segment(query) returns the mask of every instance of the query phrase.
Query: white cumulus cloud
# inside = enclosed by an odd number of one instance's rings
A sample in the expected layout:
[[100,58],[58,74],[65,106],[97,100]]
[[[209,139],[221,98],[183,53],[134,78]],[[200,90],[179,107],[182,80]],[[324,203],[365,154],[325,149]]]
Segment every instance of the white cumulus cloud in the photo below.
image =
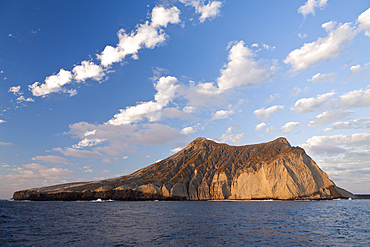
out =
[[292,71],[298,71],[315,65],[324,60],[336,57],[343,52],[343,49],[346,43],[350,41],[355,37],[356,33],[350,23],[341,24],[337,24],[333,22],[323,23],[322,27],[326,29],[328,33],[328,36],[323,38],[319,38],[315,41],[311,43],[305,43],[301,48],[293,50],[289,55],[285,58],[284,63],[292,65]]
[[245,136],[245,134],[243,133],[232,134],[232,131],[233,127],[229,127],[225,133],[219,138],[215,139],[220,142],[225,142],[240,143],[241,141]]
[[285,124],[279,131],[284,134],[288,134],[289,133],[296,128],[300,126],[299,122],[289,122]]
[[104,139],[97,139],[99,138],[89,139],[87,138],[82,140],[77,144],[72,146],[72,148],[80,148],[91,147],[99,144],[100,143],[104,142],[106,140]]
[[314,136],[308,139],[302,146],[310,152],[321,155],[335,156],[336,155],[345,153],[350,152],[359,148],[365,148],[369,145],[370,141],[370,132],[364,133],[356,133],[348,135],[319,136]]
[[157,92],[154,97],[155,97],[156,102],[162,106],[165,106],[175,98],[175,94],[176,94],[180,86],[175,84],[177,83],[177,78],[170,76],[166,76],[168,77],[161,77],[155,85],[155,90],[156,88]]
[[148,101],[150,102],[141,102],[134,106],[130,106],[125,109],[121,109],[119,113],[115,114],[112,119],[108,120],[107,124],[116,125],[128,124],[135,123],[141,121],[145,118],[149,119],[149,121],[155,121],[159,119],[159,117],[158,112],[163,109],[162,105],[158,104],[159,103],[152,101]]
[[161,110],[170,102],[175,98],[175,95],[179,87],[177,84],[176,86],[177,80],[175,77],[168,76],[166,77],[161,77],[155,85],[154,85],[157,91],[156,95],[154,97],[156,101],[141,102],[134,106],[130,106],[125,109],[121,109],[119,113],[115,114],[113,118],[108,121],[107,124],[118,125],[136,123],[143,120],[145,118],[152,122],[160,120],[161,114]]
[[17,103],[24,102],[34,102],[34,99],[30,98],[26,98],[23,96],[23,92],[20,90],[21,86],[14,86],[9,88],[8,92],[12,93],[17,96],[19,97],[17,98],[16,99]]
[[205,6],[204,1],[205,0],[180,0],[181,3],[185,4],[185,6],[191,6],[195,8],[196,12],[196,13],[200,13],[201,15],[199,18],[200,22],[204,22],[205,20],[209,18],[210,19],[215,18],[219,13],[222,6],[222,2],[218,1],[210,1]]
[[334,71],[333,73],[325,74],[318,73],[314,75],[311,79],[308,79],[308,81],[311,81],[315,83],[318,82],[328,82],[326,81],[333,82],[335,78],[336,73],[335,75]]
[[255,116],[263,121],[270,118],[271,114],[272,114],[277,111],[282,111],[284,110],[284,106],[279,105],[275,105],[275,106],[270,107],[266,109],[263,107],[253,112]]
[[330,111],[326,111],[318,115],[311,121],[310,122],[308,126],[311,127],[317,125],[324,125],[324,126],[331,123],[345,118],[354,112],[344,111],[336,109],[334,109]]
[[72,73],[63,69],[60,69],[59,73],[55,75],[52,75],[46,78],[44,84],[41,84],[38,82],[33,83],[35,84],[29,85],[29,89],[35,97],[36,96],[46,96],[47,94],[60,92],[61,91],[63,86],[70,83],[72,79]]
[[[319,38],[315,41],[310,43],[305,43],[301,48],[292,50],[283,62],[291,65],[293,71],[298,71],[315,65],[324,60],[337,57],[340,54],[344,52],[344,48],[346,44],[353,40],[354,37],[362,31],[365,31],[365,35],[370,36],[370,8],[360,14],[357,19],[358,27],[351,27],[352,23],[336,24],[338,23],[332,21],[322,24],[322,26],[329,34],[323,38]],[[314,14],[315,7],[325,7],[327,0],[308,0],[305,5],[300,7],[299,12],[305,16],[310,13]]]
[[360,29],[365,31],[365,35],[369,36],[370,38],[370,8],[368,9],[360,15],[359,16],[357,20],[360,25],[359,26]]
[[181,134],[191,134],[195,132],[195,129],[192,127],[186,127],[181,130]]
[[213,120],[220,119],[228,118],[231,115],[235,113],[233,110],[220,110],[218,111],[214,114],[212,118]]
[[84,81],[89,78],[91,78],[97,81],[99,81],[104,77],[105,73],[104,74],[104,69],[98,65],[94,64],[94,62],[90,61],[82,61],[80,65],[75,66],[72,71],[74,75],[73,75],[75,80],[78,81]]
[[298,8],[298,13],[300,13],[305,17],[309,14],[315,15],[315,8],[319,7],[319,8],[323,9],[327,4],[327,1],[329,0],[308,0],[304,5],[300,6],[299,10]]
[[265,126],[266,128],[266,123],[263,122],[257,125],[256,126],[255,130],[258,131],[262,130]]
[[355,72],[355,73],[360,71],[361,69],[361,65],[353,65],[355,66],[351,66],[350,70],[353,72]]
[[15,100],[18,102],[24,102],[22,101],[29,102],[34,102],[34,99],[30,98],[26,98],[22,95],[20,96]]
[[243,41],[239,41],[230,47],[228,58],[228,62],[220,71],[221,75],[216,80],[216,85],[211,82],[201,83],[196,86],[197,93],[208,95],[220,94],[229,89],[237,87],[246,86],[251,87],[272,78],[276,73],[278,69],[277,61],[273,60],[269,61],[260,59],[261,60],[254,60],[255,55],[254,51],[245,46]]
[[10,87],[8,92],[10,92],[14,94],[15,95],[20,95],[23,93],[21,92],[20,91],[21,86],[12,86],[14,87]]
[[163,7],[154,7],[152,11],[151,26],[156,27],[161,27],[159,26],[167,27],[168,23],[175,24],[179,23],[180,21],[180,10],[176,7],[174,6],[168,9],[167,9]]
[[116,47],[110,46],[111,45],[106,46],[102,53],[97,55],[98,58],[103,66],[107,67],[114,63],[122,61],[127,55],[131,55],[135,59],[139,58],[137,54],[139,50],[143,48],[147,48],[152,49],[166,40],[166,35],[160,27],[162,26],[166,27],[168,23],[179,23],[180,21],[179,17],[180,13],[179,9],[177,7],[173,7],[166,9],[163,7],[157,7],[159,6],[153,8],[152,13],[152,19],[150,24],[148,20],[143,24],[138,25],[138,27],[133,31],[130,34],[126,33],[124,29],[120,29],[118,33],[119,41]]
[[370,106],[370,89],[363,90],[361,89],[359,90],[354,90],[349,92],[342,95],[338,98],[338,105],[344,108],[357,108]]
[[330,93],[323,94],[316,97],[306,98],[302,98],[297,101],[296,102],[291,108],[293,110],[298,113],[305,113],[314,111],[322,109],[328,102],[327,101],[335,94],[334,92],[330,92]]
[[133,59],[138,59],[138,51],[143,48],[148,48],[152,49],[159,44],[163,43],[166,39],[165,33],[152,26],[147,22],[144,24],[140,24],[138,28],[134,31],[128,34],[122,29],[118,31],[119,42],[116,47],[106,46],[102,53],[97,55],[98,58],[103,66],[107,67],[115,63],[122,61],[127,55],[131,55]]
[[323,133],[325,133],[336,130],[347,129],[366,129],[370,128],[370,118],[359,118],[361,119],[356,119],[350,122],[338,122],[334,123],[332,128],[326,128],[324,131],[323,129]]
[[261,60],[254,60],[255,54],[252,50],[245,46],[243,41],[241,41],[234,45],[233,45],[229,52],[228,60],[229,60],[228,64],[221,70],[221,76],[217,80],[218,87],[221,92],[226,90],[232,88],[244,85],[248,86],[252,86],[260,82],[270,79],[276,72],[278,68],[276,62],[276,61],[269,62]]

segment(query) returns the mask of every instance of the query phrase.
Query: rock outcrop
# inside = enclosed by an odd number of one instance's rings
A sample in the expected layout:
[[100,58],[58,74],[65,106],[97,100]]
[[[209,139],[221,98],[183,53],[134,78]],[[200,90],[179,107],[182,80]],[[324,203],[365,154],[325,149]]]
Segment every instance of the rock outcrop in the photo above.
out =
[[220,144],[204,138],[197,138],[181,151],[163,160],[128,175],[112,179],[90,182],[72,183],[32,189],[15,192],[13,196],[14,200],[93,200],[97,199],[130,200],[208,200],[231,199],[276,199],[280,200],[313,199],[355,198],[355,195],[337,187],[307,154],[301,147],[292,147],[285,138],[279,138],[271,142],[244,146],[230,146],[226,144]]

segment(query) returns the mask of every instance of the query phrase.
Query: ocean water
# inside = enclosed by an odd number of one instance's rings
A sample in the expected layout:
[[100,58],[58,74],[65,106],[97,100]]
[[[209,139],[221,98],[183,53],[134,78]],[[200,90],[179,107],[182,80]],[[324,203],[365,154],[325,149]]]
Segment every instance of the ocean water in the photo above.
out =
[[58,202],[0,201],[0,246],[155,246],[370,246],[370,200],[334,200],[332,201],[153,201],[129,202],[123,201],[89,202]]

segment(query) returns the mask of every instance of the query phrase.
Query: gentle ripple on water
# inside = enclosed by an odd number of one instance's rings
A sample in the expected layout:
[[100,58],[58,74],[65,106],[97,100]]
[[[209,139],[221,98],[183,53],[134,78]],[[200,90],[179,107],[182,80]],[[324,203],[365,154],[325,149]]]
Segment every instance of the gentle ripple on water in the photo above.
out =
[[310,245],[331,246],[370,246],[370,200],[335,201],[204,201],[164,202],[160,201],[132,202],[117,201],[111,202],[20,202],[0,201],[0,246],[94,246],[98,245],[115,246],[249,246],[306,246]]

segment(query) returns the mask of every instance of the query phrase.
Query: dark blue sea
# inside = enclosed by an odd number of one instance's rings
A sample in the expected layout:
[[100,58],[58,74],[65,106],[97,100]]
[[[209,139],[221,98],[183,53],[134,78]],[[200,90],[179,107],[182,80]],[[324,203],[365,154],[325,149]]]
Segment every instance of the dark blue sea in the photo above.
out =
[[154,201],[132,202],[121,201],[91,202],[34,202],[0,201],[0,246],[155,246],[370,246],[370,200],[335,200],[331,201],[182,201]]

